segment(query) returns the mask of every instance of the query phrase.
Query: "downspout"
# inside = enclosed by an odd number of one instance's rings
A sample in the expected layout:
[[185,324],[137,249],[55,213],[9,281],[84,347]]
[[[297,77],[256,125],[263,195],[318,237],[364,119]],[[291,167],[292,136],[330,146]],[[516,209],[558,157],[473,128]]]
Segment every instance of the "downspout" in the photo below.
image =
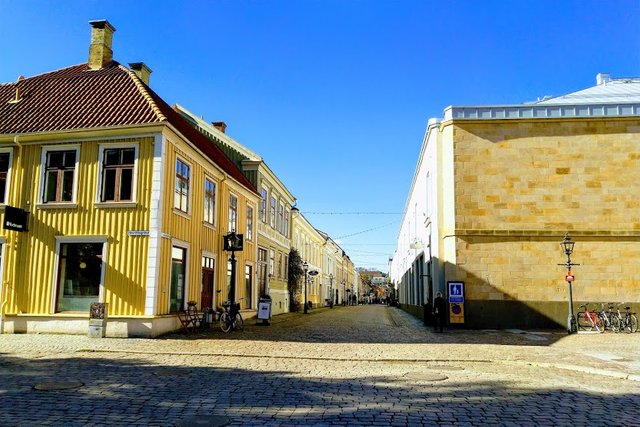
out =
[[[0,335],[4,333],[4,314],[7,300],[4,296],[5,289],[5,285],[9,286],[10,282],[8,281],[0,280]],[[19,141],[19,137],[16,133],[13,140],[14,144],[18,147],[18,158],[21,163],[22,157],[22,145]],[[13,281],[15,281],[16,268],[13,268],[11,273]],[[7,253],[6,249],[7,245],[5,244],[4,258],[3,263],[4,261],[6,266],[6,255]],[[16,170],[20,170],[20,168],[11,168]],[[1,270],[4,272],[4,268]]]

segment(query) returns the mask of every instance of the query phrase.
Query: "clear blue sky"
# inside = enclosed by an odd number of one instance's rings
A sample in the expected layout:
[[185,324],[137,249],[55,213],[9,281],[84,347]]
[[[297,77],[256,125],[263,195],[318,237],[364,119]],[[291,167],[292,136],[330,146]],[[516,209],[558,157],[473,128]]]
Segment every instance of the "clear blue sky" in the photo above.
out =
[[[593,85],[597,72],[609,72],[614,77],[640,76],[640,0],[580,1],[377,1],[373,0],[223,1],[52,1],[0,0],[0,82],[14,81],[19,75],[29,76],[87,61],[91,19],[107,19],[117,28],[114,38],[114,58],[123,63],[144,61],[152,70],[151,87],[170,104],[179,103],[209,121],[226,121],[229,135],[261,155],[298,199],[298,206],[315,226],[337,239],[358,267],[372,267],[386,271],[388,258],[392,253],[428,118],[441,116],[448,105],[506,104],[528,102],[545,95],[559,95]],[[355,212],[386,213],[351,215]]]

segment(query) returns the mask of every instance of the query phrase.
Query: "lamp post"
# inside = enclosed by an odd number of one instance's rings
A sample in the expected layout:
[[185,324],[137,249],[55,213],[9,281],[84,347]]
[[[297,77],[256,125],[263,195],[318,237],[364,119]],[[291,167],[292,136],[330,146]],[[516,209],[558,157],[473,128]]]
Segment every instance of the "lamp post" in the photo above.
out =
[[229,300],[232,304],[235,303],[236,271],[236,263],[235,252],[243,250],[243,234],[236,234],[235,231],[231,231],[231,232],[224,236],[223,235],[224,249],[226,251],[230,251],[231,253],[230,261],[231,265],[230,286],[228,297]]
[[333,283],[333,274],[330,273],[329,276],[330,281],[329,290],[330,304],[330,308],[333,308],[334,303],[333,294],[332,281]]
[[304,314],[308,314],[307,299],[307,292],[308,272],[308,264],[306,261],[303,263],[304,277],[304,308],[303,310]]
[[345,284],[344,279],[342,283],[343,285],[343,290],[342,301],[342,305],[344,306],[346,305],[345,298],[346,293],[345,292],[346,282]]
[[579,265],[581,264],[571,263],[571,254],[573,253],[575,242],[570,238],[568,231],[564,237],[563,241],[561,242],[561,246],[567,258],[566,263],[557,265],[565,266],[567,270],[565,280],[568,284],[568,296],[569,310],[567,324],[567,329],[569,334],[576,333],[577,331],[577,326],[573,311],[572,284],[575,278],[571,271],[571,267]]

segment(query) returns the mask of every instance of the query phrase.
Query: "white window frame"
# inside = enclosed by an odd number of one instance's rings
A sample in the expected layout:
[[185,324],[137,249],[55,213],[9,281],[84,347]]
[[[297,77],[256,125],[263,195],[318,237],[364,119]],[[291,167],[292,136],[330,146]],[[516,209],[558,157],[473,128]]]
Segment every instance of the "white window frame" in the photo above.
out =
[[[119,207],[123,207],[127,205],[135,206],[137,202],[138,161],[139,159],[139,144],[135,143],[118,143],[114,144],[99,144],[98,170],[97,187],[96,192],[95,205],[101,207],[106,207],[110,205]],[[134,148],[134,163],[132,175],[132,200],[128,201],[102,201],[103,175],[104,152],[108,149],[118,149],[120,148]]]
[[13,164],[13,148],[0,148],[0,154],[8,153],[9,157],[7,175],[5,191],[5,196],[4,200],[0,200],[0,205],[7,205],[8,203],[11,187],[11,179]]
[[261,187],[261,191],[260,210],[259,214],[260,216],[260,221],[265,224],[267,224],[268,220],[268,211],[269,207],[268,206],[269,192],[266,187]]
[[[237,233],[239,232],[238,228],[239,222],[239,197],[232,193],[229,193],[228,208],[228,233],[233,231]],[[231,216],[231,198],[234,198],[236,202],[235,205],[235,220],[232,227]]]
[[[189,300],[189,281],[190,277],[189,272],[189,267],[191,251],[191,243],[178,239],[172,238],[171,241],[170,251],[171,263],[173,259],[172,254],[173,247],[185,250],[184,271],[184,292],[185,298],[184,298],[182,310],[184,310],[187,308],[187,304]],[[169,279],[169,284],[167,288],[168,295],[166,308],[166,312],[170,314],[171,306],[171,299],[170,295],[171,289],[171,282]],[[169,268],[170,275],[171,273],[171,265]]]
[[[193,164],[187,161],[182,157],[176,155],[175,161],[173,165],[172,172],[173,170],[172,203],[173,211],[179,214],[184,215],[190,217],[191,211],[191,204],[193,193]],[[179,208],[175,207],[176,187],[175,187],[177,176],[177,169],[176,171],[178,161],[179,161],[189,167],[188,189],[187,198],[187,202],[186,211]]]
[[61,244],[70,243],[102,243],[102,259],[100,283],[98,301],[100,303],[104,303],[104,279],[107,266],[108,247],[108,237],[99,235],[95,236],[56,236],[56,247],[54,261],[54,271],[51,297],[50,314],[56,314],[56,305],[59,286],[60,249]]
[[[205,175],[203,186],[203,219],[204,223],[208,225],[215,226],[216,222],[216,209],[218,205],[218,182],[212,178]],[[211,182],[214,187],[213,202],[213,211],[212,213],[213,217],[212,221],[209,221],[206,215],[207,186],[207,182]]]
[[[38,208],[49,207],[77,207],[77,194],[80,154],[80,145],[76,144],[71,145],[54,145],[42,146],[40,169],[40,177],[38,199]],[[72,200],[69,202],[44,202],[45,194],[45,186],[46,164],[47,154],[51,152],[64,151],[70,151],[75,149],[76,153],[76,159],[74,169],[74,173],[72,189]]]
[[245,238],[248,242],[253,240],[254,218],[255,213],[254,215],[255,210],[252,204],[247,204],[246,208],[246,234]]

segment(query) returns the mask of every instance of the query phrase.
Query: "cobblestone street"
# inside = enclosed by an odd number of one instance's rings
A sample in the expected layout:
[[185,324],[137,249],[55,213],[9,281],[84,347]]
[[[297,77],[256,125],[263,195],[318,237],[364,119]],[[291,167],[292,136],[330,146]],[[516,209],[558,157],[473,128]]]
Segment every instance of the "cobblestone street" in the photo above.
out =
[[246,321],[246,331],[224,334],[216,328],[192,334],[176,333],[156,340],[128,339],[91,339],[81,336],[31,335],[2,335],[0,341],[0,426],[58,426],[110,425],[144,426],[211,425],[227,421],[232,425],[489,425],[640,425],[640,334],[581,334],[569,336],[561,332],[489,331],[449,331],[436,335],[406,313],[394,307],[371,305],[314,309],[307,315],[295,313],[276,317],[270,326],[260,326],[252,319]]

